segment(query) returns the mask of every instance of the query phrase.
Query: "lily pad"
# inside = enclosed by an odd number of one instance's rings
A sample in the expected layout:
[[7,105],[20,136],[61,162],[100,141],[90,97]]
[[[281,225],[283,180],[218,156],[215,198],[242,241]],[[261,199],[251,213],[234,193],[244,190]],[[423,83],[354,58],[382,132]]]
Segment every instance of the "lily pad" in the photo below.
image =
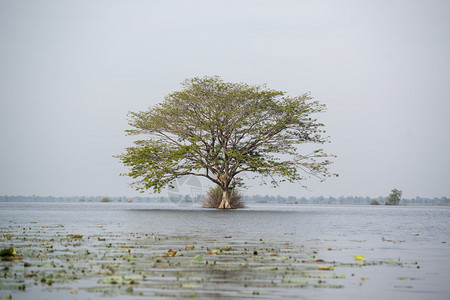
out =
[[334,266],[330,266],[320,265],[316,267],[318,268],[316,269],[321,270],[325,270],[329,271],[334,270]]
[[355,255],[354,258],[354,260],[361,261],[366,261],[366,258],[364,256],[360,255]]
[[172,257],[176,255],[177,253],[177,251],[175,250],[170,249],[167,251],[167,255],[170,257]]
[[201,262],[202,260],[202,256],[199,254],[195,256],[192,260],[192,262]]
[[9,247],[11,248],[7,248],[0,251],[0,256],[3,257],[13,256],[17,256],[17,253],[14,247]]
[[79,239],[83,238],[83,235],[79,234],[73,234],[69,236],[70,238],[75,239]]

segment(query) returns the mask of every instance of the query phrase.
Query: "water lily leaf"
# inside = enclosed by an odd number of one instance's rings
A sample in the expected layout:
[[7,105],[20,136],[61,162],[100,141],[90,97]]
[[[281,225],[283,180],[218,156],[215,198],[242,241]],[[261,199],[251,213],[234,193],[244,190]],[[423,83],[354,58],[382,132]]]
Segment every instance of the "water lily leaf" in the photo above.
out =
[[327,270],[329,271],[334,270],[334,266],[330,266],[320,265],[316,267],[318,268],[316,269],[321,270]]
[[14,247],[9,247],[11,248],[4,249],[0,251],[0,254],[1,260],[6,261],[13,261],[22,260],[23,258],[23,257],[18,255]]
[[354,258],[354,260],[363,261],[367,260],[366,259],[364,256],[360,255],[355,255]]
[[0,251],[0,256],[2,257],[13,256],[17,256],[17,253],[14,247],[9,247],[11,248],[4,249]]
[[75,239],[80,239],[84,236],[80,234],[73,234],[69,236],[70,238]]
[[121,276],[106,276],[108,277],[104,277],[101,281],[101,283],[114,284],[122,283],[123,281],[123,277]]
[[199,255],[196,255],[192,260],[192,262],[201,262],[202,261],[202,257],[199,253]]

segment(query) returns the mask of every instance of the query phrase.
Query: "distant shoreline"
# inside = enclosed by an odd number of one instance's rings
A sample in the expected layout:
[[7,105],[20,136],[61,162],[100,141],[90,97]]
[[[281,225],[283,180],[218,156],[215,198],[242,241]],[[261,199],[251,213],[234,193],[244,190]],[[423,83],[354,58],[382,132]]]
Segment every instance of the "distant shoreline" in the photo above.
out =
[[[312,197],[308,198],[302,197],[300,198],[291,196],[287,197],[275,196],[270,196],[253,195],[249,196],[244,196],[245,203],[252,204],[291,204],[289,205],[304,204],[345,205],[370,205],[372,201],[376,201],[381,205],[385,204],[385,197],[379,197],[375,198],[351,196],[345,197]],[[73,203],[82,202],[101,202],[106,196],[80,196],[64,197],[42,196],[13,196],[5,195],[0,197],[0,202],[67,202]],[[450,198],[446,197],[434,198],[417,197],[410,199],[401,199],[400,205],[411,206],[450,206]],[[167,196],[137,197],[118,197],[108,196],[109,202],[114,202],[125,203],[129,202],[136,203],[160,203],[171,202]],[[195,203],[203,199],[201,195],[198,199],[194,199]],[[192,199],[186,197],[185,201],[193,201]]]

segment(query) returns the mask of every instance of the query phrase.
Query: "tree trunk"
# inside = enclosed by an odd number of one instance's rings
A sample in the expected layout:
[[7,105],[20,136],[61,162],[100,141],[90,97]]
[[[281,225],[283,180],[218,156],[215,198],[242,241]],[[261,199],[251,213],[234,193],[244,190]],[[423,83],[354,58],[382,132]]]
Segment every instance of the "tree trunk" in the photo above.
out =
[[230,191],[227,189],[228,190],[224,190],[223,193],[221,202],[219,206],[219,209],[231,209],[230,200]]

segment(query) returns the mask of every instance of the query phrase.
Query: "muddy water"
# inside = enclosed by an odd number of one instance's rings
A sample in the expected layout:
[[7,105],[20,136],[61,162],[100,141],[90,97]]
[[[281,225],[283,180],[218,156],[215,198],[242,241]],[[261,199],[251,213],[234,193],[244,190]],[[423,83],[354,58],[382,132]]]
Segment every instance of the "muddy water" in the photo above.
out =
[[[255,205],[243,210],[227,211],[210,210],[197,207],[181,207],[170,204],[110,203],[0,203],[0,249],[15,247],[17,257],[5,257],[0,263],[0,297],[18,299],[102,299],[106,296],[118,299],[161,298],[228,299],[241,298],[268,299],[285,298],[308,299],[391,298],[404,299],[448,299],[450,295],[450,209],[446,207],[325,206],[285,205]],[[366,260],[354,260],[357,255]]]

